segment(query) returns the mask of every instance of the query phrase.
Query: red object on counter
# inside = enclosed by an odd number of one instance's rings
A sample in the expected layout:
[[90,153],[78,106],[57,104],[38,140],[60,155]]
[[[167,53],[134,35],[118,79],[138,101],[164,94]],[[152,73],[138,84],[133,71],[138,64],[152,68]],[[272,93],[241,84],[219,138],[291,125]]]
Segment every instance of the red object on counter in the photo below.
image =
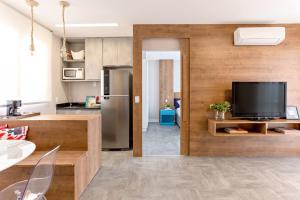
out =
[[99,104],[100,102],[100,97],[98,96],[96,96],[96,103]]

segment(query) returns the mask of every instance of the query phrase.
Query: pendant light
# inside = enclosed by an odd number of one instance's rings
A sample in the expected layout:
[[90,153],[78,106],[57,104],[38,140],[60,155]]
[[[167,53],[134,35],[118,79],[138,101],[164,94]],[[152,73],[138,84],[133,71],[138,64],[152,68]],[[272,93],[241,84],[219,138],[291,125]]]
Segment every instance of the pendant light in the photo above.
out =
[[31,10],[31,41],[29,49],[31,52],[31,54],[32,56],[35,50],[34,39],[34,15],[33,17],[34,13],[34,7],[36,7],[40,4],[37,1],[33,0],[26,0],[27,4],[30,6]]
[[62,8],[62,14],[63,30],[63,42],[61,50],[61,56],[62,58],[66,58],[67,56],[66,41],[66,37],[65,22],[65,8],[69,6],[70,4],[66,1],[60,1],[60,4]]

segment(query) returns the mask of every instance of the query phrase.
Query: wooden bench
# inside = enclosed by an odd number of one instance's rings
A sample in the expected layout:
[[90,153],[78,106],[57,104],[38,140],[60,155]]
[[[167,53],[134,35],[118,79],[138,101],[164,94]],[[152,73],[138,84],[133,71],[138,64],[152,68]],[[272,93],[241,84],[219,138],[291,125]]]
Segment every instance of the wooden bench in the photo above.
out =
[[0,173],[0,189],[18,181],[27,179],[40,157],[55,146],[61,145],[61,149],[58,153],[55,165],[55,173],[52,185],[46,195],[49,200],[78,200],[80,196],[97,172],[100,167],[101,141],[100,128],[100,116],[84,116],[78,117],[68,116],[42,116],[38,117],[30,118],[24,120],[10,121],[5,122],[11,127],[26,125],[29,125],[28,139],[37,145],[36,151],[26,159],[15,166],[8,169]]

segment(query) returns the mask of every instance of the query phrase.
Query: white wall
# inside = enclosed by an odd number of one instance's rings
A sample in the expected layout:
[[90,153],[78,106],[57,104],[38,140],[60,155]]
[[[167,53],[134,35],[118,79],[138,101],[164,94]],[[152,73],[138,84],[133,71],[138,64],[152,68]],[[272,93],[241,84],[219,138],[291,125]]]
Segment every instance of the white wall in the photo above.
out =
[[143,42],[142,46],[144,51],[179,51],[180,49],[180,44],[178,39],[168,38],[153,38],[151,39],[147,39],[143,40]]
[[66,84],[62,83],[61,79],[62,75],[62,70],[61,65],[62,67],[62,61],[60,55],[60,50],[62,43],[60,38],[56,36],[53,37],[52,48],[52,89],[53,95],[52,101],[54,104],[58,103],[64,103],[68,102],[67,95],[67,89]]
[[68,85],[68,93],[67,95],[70,102],[85,102],[86,98],[86,96],[100,96],[100,83],[99,81],[97,82],[79,82],[67,83]]
[[[143,100],[142,109],[142,126],[143,132],[146,132],[148,127],[149,117],[149,92],[148,75],[148,69],[147,60],[146,60],[143,55],[142,66],[142,102]],[[144,52],[143,53],[144,55]]]
[[159,60],[149,60],[151,61],[147,61],[148,67],[148,73],[149,101],[149,122],[159,122],[159,98]]
[[180,60],[174,60],[173,71],[173,82],[174,92],[180,92],[181,90],[181,67]]
[[[34,26],[34,30],[36,50],[35,54],[31,57],[30,61],[33,63],[42,63],[38,65],[41,66],[42,64],[50,66],[48,68],[43,68],[37,69],[35,74],[31,74],[25,78],[18,77],[18,73],[28,73],[25,71],[19,71],[27,68],[25,67],[16,69],[20,70],[15,73],[15,77],[6,77],[14,81],[15,78],[22,82],[21,86],[28,85],[34,82],[36,88],[45,87],[41,90],[45,95],[49,102],[22,106],[21,111],[32,112],[51,113],[55,113],[55,104],[51,101],[52,97],[52,90],[51,83],[52,73],[50,69],[53,67],[51,55],[52,53],[52,47],[53,35],[50,31],[35,23]],[[13,58],[9,61],[11,65],[16,64],[19,66],[28,65],[32,68],[35,67],[27,60],[27,53],[30,57],[29,47],[30,35],[30,19],[21,14],[0,2],[0,20],[3,27],[9,27],[1,29],[1,38],[5,40],[1,44],[0,49],[1,47],[4,53],[0,53],[4,57],[7,50]],[[47,70],[44,78],[49,79],[49,82],[43,83],[36,82],[35,79],[42,75],[39,71],[43,71]],[[0,62],[0,74],[9,73],[9,65],[2,62]],[[30,100],[30,95],[34,95],[34,88],[29,91],[27,89],[23,91],[23,95]],[[1,106],[0,109],[0,115],[6,115],[6,107]],[[14,38],[9,34],[17,35],[19,43],[15,39],[9,40],[9,38]],[[22,63],[18,63],[16,55],[21,56]],[[41,55],[41,53],[46,51],[49,53],[45,55]],[[13,89],[15,93],[21,89]],[[5,99],[13,97],[1,96]],[[7,90],[8,85],[2,85]],[[36,60],[43,56],[44,56],[42,60]],[[17,96],[13,98],[21,98]],[[6,90],[2,90],[3,93]],[[8,80],[7,84],[9,84]]]

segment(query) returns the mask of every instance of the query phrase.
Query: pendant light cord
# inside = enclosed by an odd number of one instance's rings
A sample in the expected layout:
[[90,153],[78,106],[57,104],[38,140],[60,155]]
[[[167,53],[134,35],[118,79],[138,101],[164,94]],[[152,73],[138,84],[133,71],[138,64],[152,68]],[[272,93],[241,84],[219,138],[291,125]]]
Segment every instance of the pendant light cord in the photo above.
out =
[[34,42],[34,34],[33,36],[34,30],[34,15],[33,17],[34,13],[33,10],[34,8],[33,7],[35,6],[31,5],[31,44],[30,49],[33,54],[34,49],[35,51]]
[[65,21],[65,7],[63,4],[62,8],[62,12],[63,26],[63,35],[64,39],[63,40],[63,45],[65,49],[66,47],[66,36]]
[[63,1],[61,1],[62,9],[62,14],[63,30],[63,44],[61,50],[61,57],[65,59],[66,59],[67,55],[66,42],[66,35],[65,20],[65,11],[66,3],[65,5]]

